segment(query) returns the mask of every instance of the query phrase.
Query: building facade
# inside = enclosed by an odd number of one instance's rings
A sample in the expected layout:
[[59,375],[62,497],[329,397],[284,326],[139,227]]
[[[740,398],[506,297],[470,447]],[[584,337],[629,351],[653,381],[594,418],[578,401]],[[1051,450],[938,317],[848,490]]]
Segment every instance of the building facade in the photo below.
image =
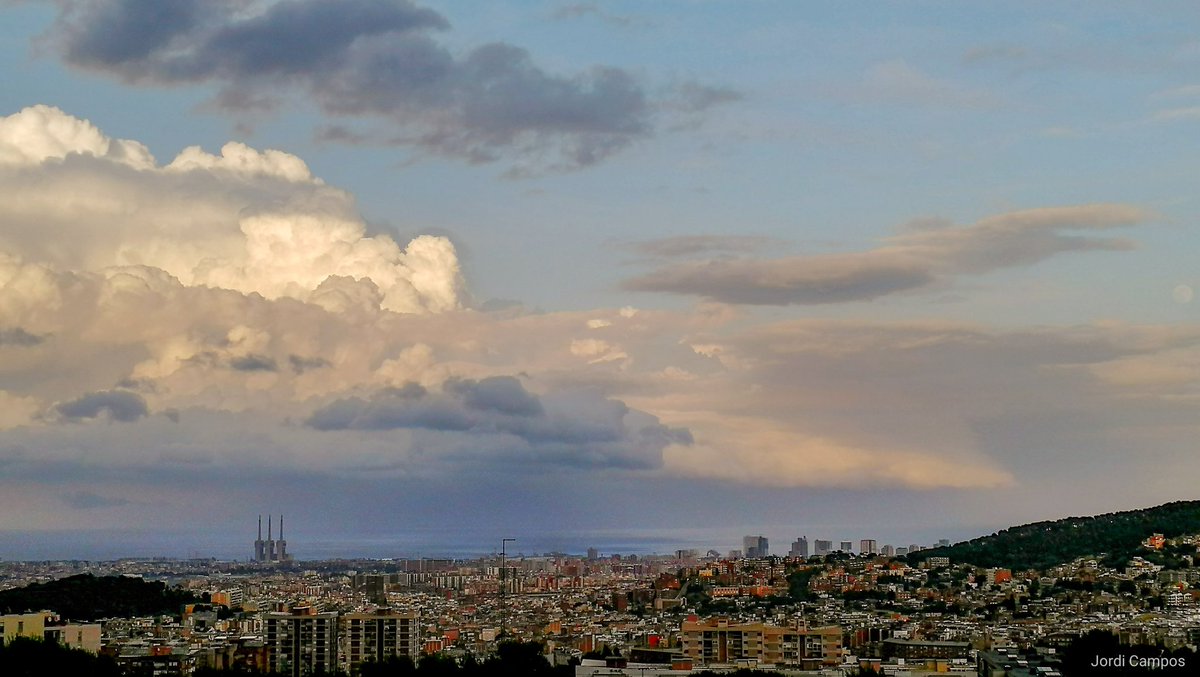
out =
[[759,535],[753,536],[745,536],[743,539],[743,553],[746,558],[763,558],[769,556],[769,543],[766,537]]
[[341,653],[344,669],[351,669],[361,663],[370,660],[381,662],[392,656],[407,656],[416,659],[421,651],[418,614],[414,612],[379,611],[372,613],[351,613],[342,615]]
[[320,613],[310,607],[298,607],[290,613],[267,613],[264,619],[264,642],[268,649],[271,671],[298,677],[320,671],[332,672],[338,667],[337,614],[332,612]]
[[784,666],[799,666],[805,669],[818,669],[824,666],[837,666],[842,660],[842,630],[836,626],[813,628],[802,625],[778,626],[761,623],[732,623],[726,617],[714,617],[709,619],[684,621],[681,627],[681,642],[683,655],[697,664],[725,664],[748,660],[760,663]]

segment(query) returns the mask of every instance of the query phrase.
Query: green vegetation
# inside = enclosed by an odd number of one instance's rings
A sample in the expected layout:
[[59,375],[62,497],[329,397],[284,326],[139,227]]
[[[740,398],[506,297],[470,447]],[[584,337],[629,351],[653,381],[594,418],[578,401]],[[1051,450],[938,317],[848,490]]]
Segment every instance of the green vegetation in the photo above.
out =
[[65,619],[85,621],[114,617],[131,617],[164,614],[180,615],[183,604],[203,601],[191,593],[179,589],[169,588],[162,582],[152,582],[130,577],[116,576],[97,577],[90,574],[82,574],[44,583],[36,583],[20,588],[0,591],[0,612],[7,613],[47,610],[55,612]]
[[914,564],[934,556],[947,556],[954,562],[989,567],[1002,567],[1015,570],[1044,569],[1087,556],[1104,556],[1104,564],[1121,567],[1134,556],[1141,555],[1149,559],[1153,557],[1140,543],[1154,533],[1162,533],[1168,538],[1200,533],[1200,501],[1181,501],[1144,509],[1105,514],[1092,517],[1073,517],[1012,527],[987,536],[945,547],[928,549],[907,555],[908,563]]
[[58,675],[74,677],[119,677],[122,673],[114,661],[108,656],[96,656],[79,649],[71,649],[54,642],[18,637],[5,644],[0,644],[0,673],[7,677],[44,677],[48,675]]
[[797,602],[807,601],[812,598],[809,589],[809,585],[811,578],[819,572],[819,567],[808,567],[794,570],[787,574],[786,579],[788,583],[788,594],[792,601]]

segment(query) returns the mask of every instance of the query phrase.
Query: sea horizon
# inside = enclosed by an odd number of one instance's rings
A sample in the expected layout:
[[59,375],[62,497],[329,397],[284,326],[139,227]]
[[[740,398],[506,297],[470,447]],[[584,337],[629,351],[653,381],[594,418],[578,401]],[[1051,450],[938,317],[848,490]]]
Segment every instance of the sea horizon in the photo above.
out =
[[[462,529],[454,532],[420,529],[391,533],[359,534],[298,534],[287,539],[289,553],[298,561],[320,561],[342,559],[475,559],[500,552],[500,538],[517,538],[506,547],[508,555],[515,558],[541,556],[553,553],[581,556],[593,547],[602,555],[670,555],[681,549],[696,549],[701,556],[713,549],[723,556],[741,548],[741,536],[763,534],[770,539],[772,555],[786,555],[796,536],[807,535],[811,554],[815,539],[850,540],[857,551],[859,539],[867,538],[902,548],[914,543],[928,547],[943,538],[956,542],[992,533],[976,527],[919,528],[896,534],[906,538],[890,540],[870,533],[869,528],[836,527],[848,532],[845,536],[826,534],[822,528],[802,530],[784,540],[791,527],[769,525],[756,527],[729,527],[662,529],[590,529],[529,532]],[[0,530],[0,562],[65,561],[114,561],[126,559],[215,559],[221,561],[248,561],[252,558],[254,533],[231,535],[228,530],[152,531],[128,529],[78,530]]]

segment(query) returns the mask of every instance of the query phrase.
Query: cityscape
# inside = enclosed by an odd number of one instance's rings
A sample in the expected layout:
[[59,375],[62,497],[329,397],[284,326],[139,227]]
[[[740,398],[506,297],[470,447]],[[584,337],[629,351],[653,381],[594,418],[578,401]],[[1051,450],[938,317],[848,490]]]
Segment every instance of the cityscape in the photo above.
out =
[[[1184,669],[1200,636],[1200,535],[1170,538],[1152,533],[1121,566],[1104,557],[1082,557],[1042,570],[978,566],[954,561],[952,544],[878,545],[875,539],[833,540],[796,537],[786,553],[774,554],[766,536],[745,535],[740,548],[724,552],[684,549],[668,554],[579,553],[509,554],[513,539],[501,538],[499,552],[482,558],[296,560],[286,552],[281,516],[278,540],[270,516],[265,540],[260,525],[242,560],[153,558],[110,561],[5,562],[0,568],[0,625],[5,643],[35,638],[110,659],[123,674],[196,675],[257,671],[297,675],[370,674],[371,665],[430,666],[429,660],[477,661],[508,643],[537,645],[548,666],[564,668],[576,676],[663,675],[746,670],[789,675],[918,675],[957,674],[1041,676],[1080,674],[1075,648],[1083,637],[1107,636],[1129,647],[1158,647],[1156,669]],[[166,585],[185,602],[161,613],[74,621],[50,610],[12,614],[12,593],[54,584],[58,580],[85,587],[100,581]],[[1185,504],[1195,522],[1200,523],[1200,505]],[[1118,521],[1129,513],[1087,519]],[[1114,652],[1112,660],[1137,659]]]
[[818,3],[792,0],[0,0],[0,677],[273,674],[315,677],[649,677],[1102,676],[1200,674],[1200,308],[1199,3],[1183,1]]

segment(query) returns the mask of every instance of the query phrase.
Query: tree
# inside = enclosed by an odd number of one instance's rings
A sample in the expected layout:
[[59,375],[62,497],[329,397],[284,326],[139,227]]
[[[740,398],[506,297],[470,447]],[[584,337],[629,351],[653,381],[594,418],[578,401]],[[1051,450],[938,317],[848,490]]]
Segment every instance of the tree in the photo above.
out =
[[56,642],[22,637],[18,637],[0,646],[0,673],[7,677],[42,677],[46,675],[59,675],[75,677],[119,677],[121,672],[113,659],[107,656],[96,656],[83,650],[64,647]]

